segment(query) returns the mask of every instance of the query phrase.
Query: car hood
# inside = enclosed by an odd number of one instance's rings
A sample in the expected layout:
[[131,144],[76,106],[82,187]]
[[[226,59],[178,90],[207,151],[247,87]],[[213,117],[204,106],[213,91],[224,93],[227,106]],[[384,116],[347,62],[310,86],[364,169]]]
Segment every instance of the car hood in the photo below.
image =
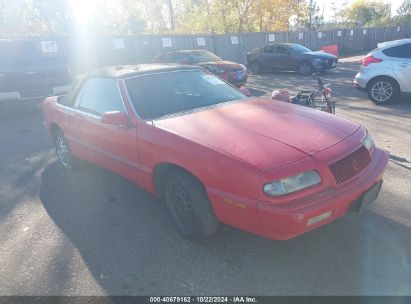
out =
[[319,57],[326,59],[336,59],[337,57],[331,54],[323,52],[317,51],[315,52],[310,52],[304,53],[304,54],[312,56]]
[[322,112],[284,102],[263,98],[248,98],[248,99],[225,103],[212,107],[161,119],[154,121],[155,126],[163,129],[239,159],[263,170],[267,170],[300,160],[327,148],[343,140],[355,132],[360,127],[356,123]]
[[211,62],[202,62],[197,64],[197,65],[202,66],[207,66],[211,65],[227,69],[244,69],[244,66],[240,64],[234,62],[226,61],[213,61]]

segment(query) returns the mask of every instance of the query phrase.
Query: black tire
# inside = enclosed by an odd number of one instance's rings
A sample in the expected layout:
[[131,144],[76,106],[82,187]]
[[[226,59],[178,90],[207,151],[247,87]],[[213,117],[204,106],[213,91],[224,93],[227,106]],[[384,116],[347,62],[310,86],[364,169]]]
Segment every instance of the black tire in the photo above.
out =
[[372,80],[367,86],[367,90],[369,99],[376,104],[380,105],[392,103],[395,99],[399,97],[400,91],[398,84],[393,79],[386,77],[380,77]]
[[192,241],[202,241],[212,236],[217,231],[219,224],[205,190],[201,183],[190,174],[180,170],[173,170],[167,177],[164,193],[166,203],[173,220],[174,224],[180,233],[186,238]]
[[260,63],[261,62],[256,61],[252,61],[250,67],[253,74],[260,74],[262,71],[262,67]]
[[305,76],[310,75],[312,74],[314,69],[313,68],[312,64],[308,61],[304,61],[300,63],[298,67],[298,71],[300,74]]
[[77,166],[77,160],[72,154],[70,150],[67,142],[62,131],[58,129],[53,132],[53,139],[56,151],[56,154],[59,161],[59,163],[63,168],[68,169],[75,169]]

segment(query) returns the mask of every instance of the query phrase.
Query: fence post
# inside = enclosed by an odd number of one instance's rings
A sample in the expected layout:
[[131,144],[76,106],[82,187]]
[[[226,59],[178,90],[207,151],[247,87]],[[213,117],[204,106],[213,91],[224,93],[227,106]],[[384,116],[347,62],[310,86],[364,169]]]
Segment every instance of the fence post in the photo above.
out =
[[245,65],[246,61],[246,58],[244,46],[243,35],[243,33],[240,33],[241,45],[241,49],[243,57],[243,62]]

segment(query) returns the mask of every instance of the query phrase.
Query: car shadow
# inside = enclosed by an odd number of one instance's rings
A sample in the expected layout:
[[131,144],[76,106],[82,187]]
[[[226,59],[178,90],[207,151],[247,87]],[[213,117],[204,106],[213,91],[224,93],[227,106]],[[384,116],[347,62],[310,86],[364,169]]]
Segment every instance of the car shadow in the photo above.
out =
[[390,155],[390,162],[405,169],[410,170],[411,170],[411,161],[410,163],[407,159],[393,155]]
[[[223,225],[216,236],[209,241],[201,244],[191,243],[180,236],[173,227],[164,203],[123,178],[88,164],[78,171],[65,171],[53,162],[41,175],[40,199],[47,213],[79,252],[97,283],[110,295],[143,295],[156,294],[179,295],[213,294],[220,295],[234,294],[273,295],[353,295],[357,294],[378,295],[384,294],[397,295],[411,294],[411,227],[395,221],[369,210],[359,216],[351,214],[319,229],[289,241],[272,241]],[[390,193],[392,203],[403,198]]]

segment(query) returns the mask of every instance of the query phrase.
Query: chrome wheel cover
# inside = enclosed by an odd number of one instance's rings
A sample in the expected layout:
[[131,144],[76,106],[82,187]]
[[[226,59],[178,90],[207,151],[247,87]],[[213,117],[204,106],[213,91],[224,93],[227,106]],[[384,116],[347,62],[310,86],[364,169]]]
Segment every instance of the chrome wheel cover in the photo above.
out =
[[55,141],[57,154],[60,161],[64,167],[70,168],[72,164],[71,161],[71,155],[67,145],[64,139],[60,136],[56,136]]
[[170,190],[169,194],[169,198],[171,201],[174,211],[182,225],[188,228],[192,226],[193,222],[193,216],[192,203],[187,192],[181,184],[177,182],[174,182]]
[[301,74],[308,75],[310,73],[311,67],[309,63],[302,63],[299,69],[299,70]]
[[393,94],[393,89],[392,85],[388,82],[384,81],[381,81],[374,84],[371,89],[371,95],[376,101],[381,102],[385,102],[391,98]]

